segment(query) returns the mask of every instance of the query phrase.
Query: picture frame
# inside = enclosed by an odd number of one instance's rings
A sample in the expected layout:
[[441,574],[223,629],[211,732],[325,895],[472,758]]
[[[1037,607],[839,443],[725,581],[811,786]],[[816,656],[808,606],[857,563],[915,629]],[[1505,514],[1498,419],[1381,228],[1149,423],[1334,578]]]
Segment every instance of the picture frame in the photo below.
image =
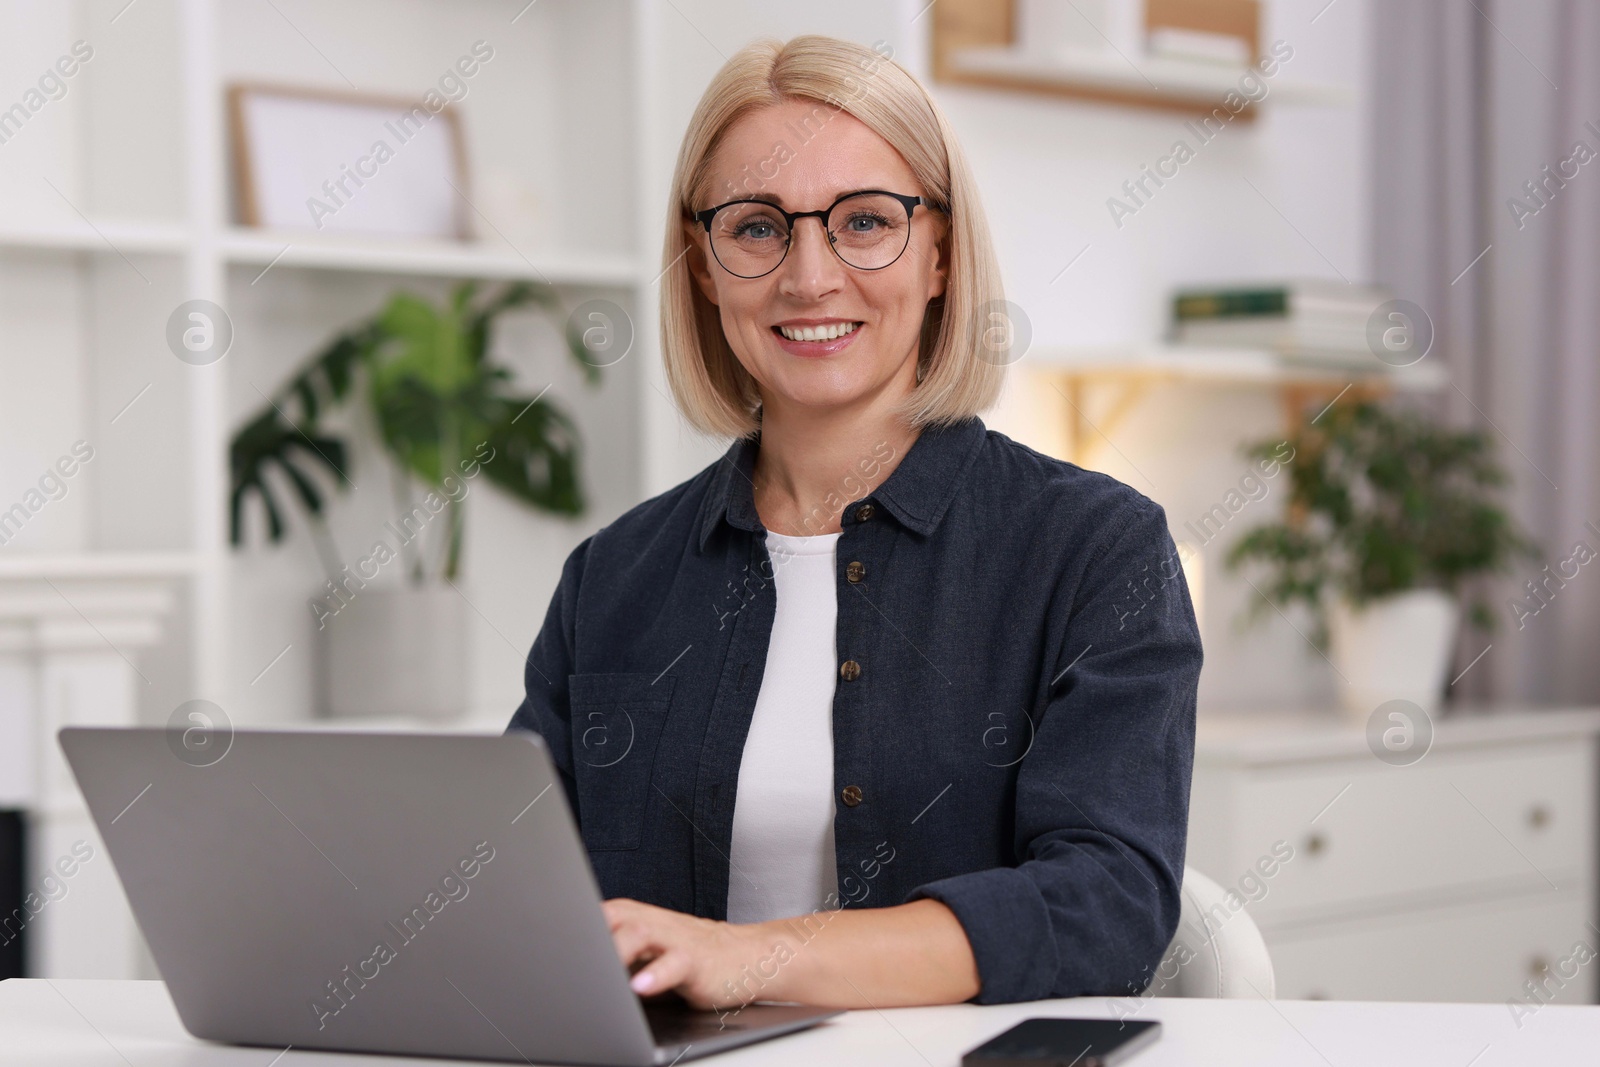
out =
[[446,102],[435,111],[420,99],[308,87],[239,83],[228,86],[227,99],[236,217],[245,226],[278,230],[416,239],[471,240],[469,177],[460,115]]

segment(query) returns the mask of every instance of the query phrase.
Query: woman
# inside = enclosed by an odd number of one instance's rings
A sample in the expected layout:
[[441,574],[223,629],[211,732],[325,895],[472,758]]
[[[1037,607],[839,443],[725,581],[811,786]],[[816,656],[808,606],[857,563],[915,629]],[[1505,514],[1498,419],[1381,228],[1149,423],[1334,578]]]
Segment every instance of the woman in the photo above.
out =
[[992,339],[1001,288],[974,184],[948,126],[923,89],[899,66],[856,44],[813,36],[746,47],[719,72],[694,114],[677,163],[663,277],[664,358],[677,405],[698,429],[737,439],[718,463],[597,532],[572,552],[526,666],[527,695],[510,726],[543,734],[554,756],[603,894],[616,946],[641,995],[675,992],[703,1009],[772,999],[849,1008],[1135,993],[1147,984],[1177,926],[1201,645],[1162,508],[1116,480],[1042,455],[984,427],[977,415],[997,399],[1004,367]]

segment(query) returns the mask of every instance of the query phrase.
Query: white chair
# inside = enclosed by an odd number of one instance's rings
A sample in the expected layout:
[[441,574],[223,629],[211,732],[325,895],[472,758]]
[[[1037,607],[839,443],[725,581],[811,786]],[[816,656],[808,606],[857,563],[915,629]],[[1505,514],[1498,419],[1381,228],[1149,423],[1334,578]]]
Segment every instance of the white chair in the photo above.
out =
[[1153,995],[1198,998],[1272,998],[1275,994],[1274,973],[1269,951],[1253,919],[1242,906],[1243,898],[1235,892],[1229,900],[1229,891],[1193,869],[1186,867],[1181,892],[1180,926],[1148,991]]

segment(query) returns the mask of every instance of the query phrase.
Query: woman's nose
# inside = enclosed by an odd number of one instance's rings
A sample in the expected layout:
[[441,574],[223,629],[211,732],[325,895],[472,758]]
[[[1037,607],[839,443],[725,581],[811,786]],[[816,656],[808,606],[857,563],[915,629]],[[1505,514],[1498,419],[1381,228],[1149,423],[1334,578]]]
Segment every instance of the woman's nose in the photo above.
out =
[[797,219],[784,266],[782,284],[786,291],[804,296],[828,292],[837,288],[842,277],[843,265],[832,249],[830,237],[821,219],[813,218]]

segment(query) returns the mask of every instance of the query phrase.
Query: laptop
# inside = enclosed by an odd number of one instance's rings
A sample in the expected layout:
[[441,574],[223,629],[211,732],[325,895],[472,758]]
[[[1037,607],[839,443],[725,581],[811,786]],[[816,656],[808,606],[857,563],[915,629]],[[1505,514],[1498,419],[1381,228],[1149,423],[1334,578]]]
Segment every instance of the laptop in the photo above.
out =
[[720,1013],[642,1000],[631,990],[602,912],[601,897],[554,765],[540,736],[241,730],[194,747],[179,730],[67,727],[59,739],[184,1027],[198,1038],[234,1044],[541,1063],[648,1066],[692,1059],[803,1029],[841,1012],[796,1005],[758,1003]]

